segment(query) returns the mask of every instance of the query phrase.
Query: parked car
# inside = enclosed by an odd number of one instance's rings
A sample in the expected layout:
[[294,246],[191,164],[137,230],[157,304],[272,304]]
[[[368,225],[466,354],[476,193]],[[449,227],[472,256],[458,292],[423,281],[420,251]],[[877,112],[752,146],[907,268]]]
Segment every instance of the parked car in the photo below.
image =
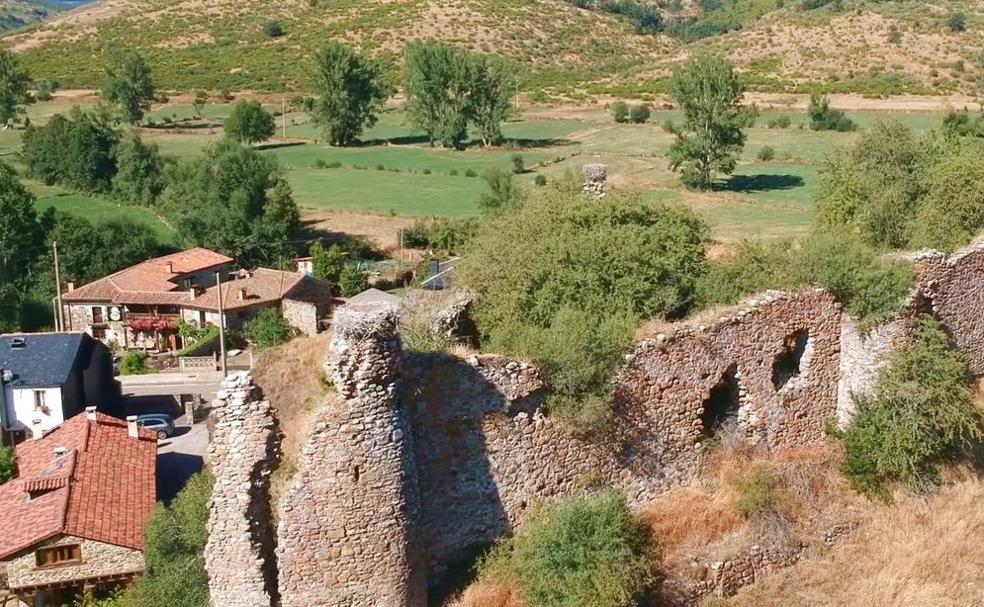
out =
[[163,440],[171,436],[174,432],[175,428],[173,420],[168,414],[145,414],[137,416],[137,426],[155,432],[159,440]]

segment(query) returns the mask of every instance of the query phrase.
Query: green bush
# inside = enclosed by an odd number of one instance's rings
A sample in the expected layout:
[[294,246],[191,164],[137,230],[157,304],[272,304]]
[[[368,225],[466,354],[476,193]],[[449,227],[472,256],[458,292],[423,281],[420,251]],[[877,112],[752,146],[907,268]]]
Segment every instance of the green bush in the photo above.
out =
[[913,489],[936,481],[939,464],[959,456],[962,449],[982,437],[980,412],[972,402],[966,362],[963,355],[953,350],[947,336],[938,322],[925,315],[920,322],[910,345],[895,353],[879,375],[873,395],[856,399],[856,416],[844,435],[845,458],[842,469],[857,490],[887,499],[889,483],[899,482]]
[[360,293],[368,288],[368,281],[365,273],[360,270],[355,266],[351,265],[347,265],[343,269],[339,278],[339,289],[343,297],[351,297]]
[[947,20],[947,27],[952,32],[962,32],[966,30],[967,19],[965,14],[961,12],[957,12],[950,15]]
[[757,158],[762,161],[772,161],[775,157],[775,150],[770,146],[763,146],[757,154]]
[[634,123],[638,124],[647,122],[651,115],[651,107],[647,104],[636,104],[631,107],[629,114],[629,120]]
[[281,24],[277,21],[269,21],[264,24],[264,34],[269,38],[275,38],[283,36],[285,32]]
[[810,119],[810,128],[814,130],[828,130],[844,132],[849,131],[853,131],[857,129],[857,125],[845,115],[842,111],[834,110],[829,107],[829,99],[825,96],[814,92],[811,97],[807,113]]
[[537,174],[534,179],[534,184],[539,187],[543,187],[543,186],[547,185],[547,177],[542,174]]
[[636,196],[614,193],[597,202],[584,196],[575,182],[567,181],[536,190],[523,204],[493,215],[483,221],[457,269],[461,282],[476,292],[475,320],[492,349],[530,358],[542,367],[553,389],[550,406],[571,421],[581,420],[581,403],[593,410],[607,395],[607,378],[631,342],[632,331],[640,319],[683,313],[690,305],[699,275],[703,272],[709,230],[704,222],[689,210],[645,202]]
[[789,116],[783,115],[769,120],[767,124],[769,129],[785,129],[789,127],[791,123]]
[[284,318],[279,309],[273,308],[265,308],[244,324],[243,332],[247,339],[259,350],[279,345],[288,341],[292,335],[292,328]]
[[623,123],[627,122],[629,114],[629,108],[627,103],[623,101],[616,101],[612,106],[612,114],[613,118],[616,123]]
[[749,518],[764,514],[776,508],[782,497],[779,488],[780,482],[778,477],[766,466],[760,464],[753,466],[742,474],[728,480],[738,494],[736,508],[740,514]]
[[869,324],[888,318],[900,310],[914,284],[914,272],[908,264],[882,258],[877,250],[866,244],[855,233],[832,228],[814,233],[802,241],[748,241],[741,244],[735,255],[710,262],[706,273],[697,284],[697,306],[703,308],[719,304],[735,304],[744,297],[769,289],[795,290],[811,284],[826,288],[836,296],[848,312]]
[[15,471],[15,460],[14,451],[12,448],[5,445],[0,445],[0,484],[5,483],[13,478]]
[[645,530],[631,515],[622,496],[607,492],[595,495],[574,497],[534,513],[513,538],[496,547],[480,567],[480,576],[495,578],[506,577],[520,581],[522,595],[528,604],[540,607],[625,607],[636,603],[653,579],[651,567],[652,557]]
[[147,366],[147,355],[141,352],[128,352],[122,356],[119,366],[120,375],[136,375],[153,373],[155,371]]
[[517,153],[511,156],[511,161],[513,166],[512,170],[514,174],[522,174],[526,172],[525,162],[523,156]]
[[464,174],[467,177],[477,177],[478,173],[473,169],[469,168],[468,170],[467,168]]

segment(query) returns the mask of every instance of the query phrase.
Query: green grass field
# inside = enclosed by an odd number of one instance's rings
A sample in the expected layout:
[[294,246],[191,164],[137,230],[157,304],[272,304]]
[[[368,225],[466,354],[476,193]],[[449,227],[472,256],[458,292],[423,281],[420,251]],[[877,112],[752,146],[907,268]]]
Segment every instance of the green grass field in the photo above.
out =
[[75,214],[86,218],[95,223],[118,219],[123,219],[146,225],[152,229],[161,243],[171,245],[179,243],[177,233],[146,208],[123,205],[101,198],[88,196],[83,194],[51,194],[38,196],[36,206],[40,212],[50,207],[58,211]]
[[[416,216],[471,216],[479,213],[477,202],[487,185],[479,176],[492,167],[511,171],[513,154],[521,154],[529,172],[517,178],[528,185],[538,173],[554,181],[569,172],[577,175],[585,162],[607,163],[612,188],[638,190],[648,198],[688,205],[707,219],[718,239],[730,241],[759,236],[773,237],[804,232],[810,223],[820,164],[830,152],[853,141],[859,133],[815,132],[808,128],[805,114],[793,112],[764,112],[747,132],[747,143],[734,175],[713,192],[697,193],[683,190],[676,174],[668,169],[667,152],[674,138],[662,124],[681,119],[678,111],[656,111],[647,125],[614,124],[604,108],[579,113],[574,119],[533,118],[504,123],[505,145],[489,151],[474,143],[464,152],[430,147],[423,134],[408,126],[401,111],[389,108],[363,137],[363,145],[338,149],[316,142],[321,134],[303,113],[288,112],[288,140],[276,139],[257,148],[278,159],[301,207],[321,210]],[[203,111],[212,126],[195,120],[190,105],[169,105],[150,113],[158,125],[165,115],[179,121],[166,128],[143,129],[144,138],[157,144],[163,153],[182,158],[192,157],[222,136],[221,123],[233,104],[212,102]],[[175,235],[146,209],[119,206],[107,200],[57,192],[39,192],[39,206],[48,204],[95,219],[124,215],[154,226],[165,239]],[[878,120],[895,119],[923,134],[940,123],[940,113],[896,113],[859,112],[848,115],[864,128]],[[20,146],[20,131],[0,131],[0,159],[14,163]],[[64,103],[31,105],[38,122],[69,107]],[[768,128],[768,122],[784,114],[791,119],[788,129]],[[756,158],[763,146],[773,147],[775,159],[766,163]]]

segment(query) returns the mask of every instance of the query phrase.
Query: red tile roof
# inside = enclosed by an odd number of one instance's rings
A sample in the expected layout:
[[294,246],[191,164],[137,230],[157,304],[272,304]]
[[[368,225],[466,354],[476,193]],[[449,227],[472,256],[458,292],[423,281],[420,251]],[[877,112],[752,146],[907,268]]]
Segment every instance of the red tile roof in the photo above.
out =
[[[257,268],[251,272],[242,271],[238,273],[241,277],[221,283],[224,310],[233,310],[277,302],[286,297],[293,297],[314,303],[327,303],[332,301],[332,287],[330,283],[310,277],[302,273],[262,268]],[[217,311],[219,287],[213,286],[197,296],[193,300],[183,303],[182,307]]]
[[63,301],[100,302],[123,304],[173,305],[187,301],[192,296],[185,290],[180,290],[179,280],[181,276],[221,266],[233,262],[231,258],[204,248],[193,248],[181,252],[148,260],[63,294]]
[[[74,417],[38,440],[29,440],[16,447],[18,477],[0,487],[0,559],[4,559],[51,537],[64,534],[140,550],[145,523],[155,506],[156,438],[152,432],[140,429],[138,439],[129,438],[126,422],[100,413],[93,423],[84,413]],[[34,499],[28,500],[28,491],[48,491]]]

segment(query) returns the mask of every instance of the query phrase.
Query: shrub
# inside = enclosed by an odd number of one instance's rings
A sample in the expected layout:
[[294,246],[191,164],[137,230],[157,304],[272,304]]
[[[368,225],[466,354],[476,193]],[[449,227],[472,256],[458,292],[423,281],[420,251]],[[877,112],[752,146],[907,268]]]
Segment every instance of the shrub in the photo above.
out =
[[829,107],[829,99],[825,96],[815,93],[811,97],[807,113],[810,118],[810,128],[814,130],[852,131],[856,130],[857,125],[852,121],[842,112],[838,110],[834,110]]
[[599,202],[585,197],[575,182],[565,182],[535,191],[523,204],[490,216],[480,226],[457,269],[461,282],[476,292],[475,320],[493,348],[533,359],[544,369],[554,391],[552,407],[568,419],[578,418],[579,403],[595,404],[606,396],[607,376],[631,341],[632,332],[639,319],[682,312],[689,305],[704,264],[703,256],[709,234],[706,224],[689,210],[645,202],[635,196],[613,193]]
[[651,107],[647,104],[636,104],[631,107],[629,115],[629,120],[634,123],[644,123],[648,121],[651,115]]
[[629,112],[629,108],[627,103],[623,101],[616,101],[612,106],[612,114],[613,118],[616,123],[624,123],[628,120]]
[[951,32],[962,32],[966,30],[967,19],[965,14],[961,12],[957,12],[950,15],[947,20],[946,25]]
[[892,44],[899,45],[902,41],[902,33],[897,29],[893,27],[890,31],[888,37],[888,42]]
[[368,283],[366,275],[354,265],[347,265],[342,271],[339,280],[339,286],[342,297],[350,297],[362,292],[368,288]]
[[480,575],[487,577],[507,576],[520,581],[523,596],[528,604],[543,607],[569,607],[573,606],[618,607],[635,604],[652,580],[650,549],[644,529],[630,514],[623,496],[607,492],[594,495],[575,497],[534,513],[513,538],[496,547],[480,568]]
[[477,177],[478,173],[473,169],[469,168],[468,170],[467,168],[464,174],[467,177]]
[[381,164],[377,164],[375,168],[379,171],[385,171],[386,169],[385,165]]
[[775,150],[770,146],[764,146],[758,151],[757,156],[758,159],[764,161],[772,161],[775,157]]
[[791,121],[789,117],[785,115],[782,115],[768,121],[768,128],[773,129],[784,129],[790,127]]
[[292,335],[292,328],[277,308],[265,308],[244,324],[243,332],[246,338],[259,350],[265,349],[279,345],[288,341]]
[[729,482],[739,495],[736,507],[739,513],[748,518],[764,514],[776,508],[781,499],[779,488],[780,482],[777,476],[763,464],[753,466],[742,474],[730,479]]
[[459,171],[456,169],[452,169],[449,171],[449,175],[452,176],[457,176],[459,175]]
[[15,458],[13,448],[4,445],[0,445],[0,484],[5,483],[13,478],[15,471]]
[[899,482],[913,488],[937,480],[938,465],[959,455],[963,447],[982,436],[980,413],[972,402],[966,362],[962,355],[952,349],[947,336],[938,322],[925,315],[920,321],[910,344],[893,355],[888,364],[880,373],[872,396],[856,398],[857,413],[853,422],[844,435],[845,458],[842,469],[858,491],[886,498],[889,483]]
[[522,155],[517,153],[511,156],[511,161],[513,166],[512,170],[514,174],[522,174],[526,172],[525,164],[524,159]]
[[547,177],[542,174],[537,174],[534,179],[534,184],[539,187],[547,186]]
[[128,352],[122,356],[119,366],[120,375],[136,375],[152,373],[153,369],[149,368],[147,364],[147,355],[141,352]]
[[283,36],[285,32],[281,24],[277,21],[269,21],[264,24],[263,30],[265,35],[269,38],[275,38]]

